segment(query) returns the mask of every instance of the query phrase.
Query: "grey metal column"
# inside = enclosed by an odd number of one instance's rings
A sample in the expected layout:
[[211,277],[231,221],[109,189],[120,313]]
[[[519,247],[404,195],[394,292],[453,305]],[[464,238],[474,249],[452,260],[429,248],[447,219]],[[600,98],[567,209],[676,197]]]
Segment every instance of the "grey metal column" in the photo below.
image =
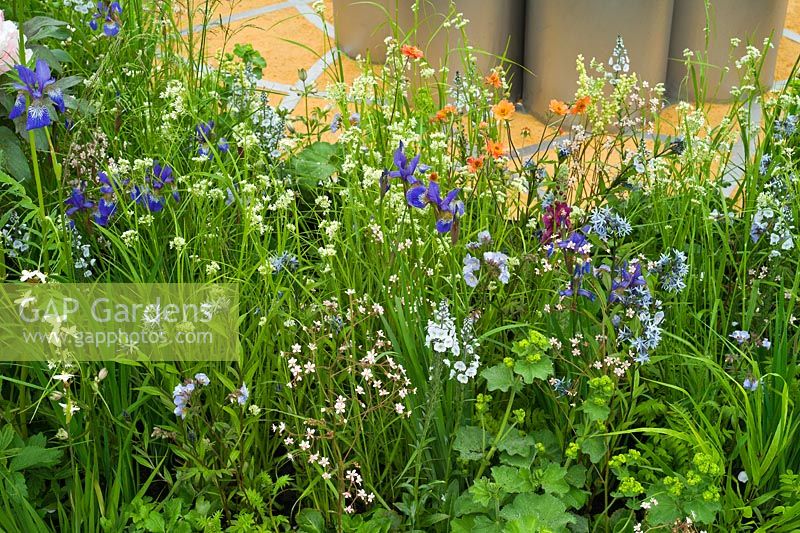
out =
[[[707,63],[704,75],[707,88],[706,101],[721,101],[729,99],[730,88],[739,84],[739,76],[733,62],[744,54],[744,46],[749,43],[762,50],[764,39],[772,35],[774,48],[767,54],[760,77],[760,84],[767,91],[773,83],[777,52],[785,20],[788,0],[710,0],[707,20],[705,0],[675,0],[669,56],[667,83],[668,92],[671,97],[685,99],[695,99],[692,81],[687,79],[688,73],[684,63],[683,50],[688,49],[694,52],[693,60]],[[742,43],[738,48],[732,49],[730,40],[735,37],[741,39]],[[710,31],[707,50],[704,30],[708,23]],[[725,66],[730,67],[729,72],[725,71]]]
[[[504,66],[512,86],[512,98],[520,97],[522,86],[522,68],[524,45],[524,22],[525,0],[455,0],[455,8],[470,22],[463,28],[469,44],[473,49],[472,53],[476,56],[478,72],[484,75],[492,68],[501,64],[501,58],[505,59]],[[418,32],[419,46],[423,48],[431,65],[437,68],[448,64],[451,82],[456,71],[464,72],[465,68],[462,59],[465,53],[461,30],[452,27],[446,28],[442,26],[450,10],[450,0],[422,0],[419,15],[420,26]]]
[[[420,47],[431,65],[436,68],[447,65],[450,70],[450,81],[458,70],[464,73],[465,67],[462,61],[464,53],[461,29],[443,26],[450,10],[450,0],[420,0],[417,16],[411,9],[416,0],[334,0],[334,16],[337,40],[341,50],[351,57],[358,55],[366,56],[368,50],[373,62],[379,63],[385,61],[384,37],[393,34],[390,19],[400,27],[401,35],[412,31],[417,21],[416,33],[407,43]],[[464,31],[477,59],[477,69],[483,75],[499,64],[504,56],[508,78],[512,83],[512,96],[520,96],[522,87],[522,72],[525,0],[456,0],[456,10],[462,13],[470,22],[465,26]]]
[[411,7],[414,0],[333,0],[335,30],[338,46],[344,53],[353,58],[359,55],[366,58],[368,53],[373,63],[383,63],[386,58],[385,38],[394,34],[393,24],[398,26],[404,31],[408,31],[413,25],[413,13]]
[[534,74],[525,73],[524,98],[526,108],[538,117],[547,114],[548,101],[553,98],[567,101],[573,99],[577,85],[575,61],[578,54],[582,54],[587,62],[593,57],[607,63],[618,35],[622,36],[630,57],[630,69],[652,84],[665,81],[673,0],[528,0],[526,19],[525,54],[525,67]]

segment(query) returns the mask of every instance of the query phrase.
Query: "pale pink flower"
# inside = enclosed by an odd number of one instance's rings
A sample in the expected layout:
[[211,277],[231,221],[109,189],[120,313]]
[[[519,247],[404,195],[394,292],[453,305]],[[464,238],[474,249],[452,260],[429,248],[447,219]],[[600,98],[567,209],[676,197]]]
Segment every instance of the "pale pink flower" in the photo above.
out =
[[20,37],[17,25],[11,21],[6,21],[2,10],[0,10],[0,75],[10,71],[14,66],[20,62],[19,55],[19,47]]

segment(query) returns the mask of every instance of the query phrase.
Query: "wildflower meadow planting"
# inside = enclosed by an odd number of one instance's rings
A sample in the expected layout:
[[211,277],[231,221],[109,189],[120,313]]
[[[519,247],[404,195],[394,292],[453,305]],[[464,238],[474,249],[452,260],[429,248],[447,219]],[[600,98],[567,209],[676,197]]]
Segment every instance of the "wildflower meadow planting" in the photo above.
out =
[[[462,65],[458,72],[430,64],[415,33],[386,26],[386,61],[378,65],[360,59],[348,73],[339,54],[313,83],[302,70],[294,90],[301,112],[287,112],[260,80],[273,59],[242,43],[212,50],[207,38],[222,3],[165,1],[4,0],[0,23],[0,361],[0,531],[264,532],[601,532],[800,531],[800,383],[798,376],[800,277],[797,220],[800,213],[800,80],[793,75],[777,90],[759,84],[768,43],[731,42],[730,72],[739,78],[725,107],[705,104],[703,60],[687,53],[688,83],[699,89],[692,102],[667,102],[662,85],[641,81],[622,37],[575,63],[575,97],[551,102],[541,131],[517,125],[522,111],[512,101],[505,59],[482,71],[466,43],[451,49]],[[458,29],[469,23],[453,7],[449,24]],[[307,3],[326,28],[324,2]]]

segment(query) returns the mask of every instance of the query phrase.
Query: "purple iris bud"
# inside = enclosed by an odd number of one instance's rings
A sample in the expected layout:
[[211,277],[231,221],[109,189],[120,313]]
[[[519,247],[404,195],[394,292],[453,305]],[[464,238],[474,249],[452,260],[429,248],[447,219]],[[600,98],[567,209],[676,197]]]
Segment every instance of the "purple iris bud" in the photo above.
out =
[[596,297],[594,293],[586,289],[580,288],[579,287],[578,292],[579,296],[582,296],[594,301]]
[[228,153],[230,149],[228,141],[224,138],[221,138],[218,142],[217,146],[218,150],[222,153]]
[[384,170],[379,180],[380,191],[381,193],[381,199],[388,192],[390,187],[389,174],[388,170]]
[[753,392],[757,390],[759,385],[759,381],[751,376],[748,376],[743,382],[743,388],[748,391]]

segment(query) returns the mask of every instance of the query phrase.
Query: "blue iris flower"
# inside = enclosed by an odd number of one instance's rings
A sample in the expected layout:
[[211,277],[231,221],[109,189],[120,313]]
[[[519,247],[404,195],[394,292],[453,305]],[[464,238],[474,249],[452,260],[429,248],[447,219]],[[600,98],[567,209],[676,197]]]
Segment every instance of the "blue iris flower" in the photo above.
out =
[[89,23],[90,28],[95,32],[99,27],[98,20],[103,20],[103,33],[108,37],[113,37],[117,36],[120,30],[122,8],[118,1],[114,1],[107,5],[102,1],[97,2],[97,12],[93,15],[92,19]]
[[[212,120],[197,125],[195,129],[197,140],[199,144],[198,149],[198,156],[213,160],[213,154],[211,150],[211,145],[213,141],[215,122]],[[228,153],[230,149],[228,141],[224,138],[220,138],[217,144],[217,148],[220,153]]]
[[611,294],[608,296],[611,303],[622,300],[620,293],[624,293],[637,287],[646,287],[647,283],[643,276],[641,263],[637,262],[632,269],[629,269],[627,263],[622,266],[618,271],[620,276],[612,281]]
[[[560,240],[556,244],[557,247],[567,251],[583,254],[585,255],[589,253],[591,245],[585,234],[581,231],[575,231],[569,235],[567,239]],[[583,232],[587,230],[587,228],[583,228]]]
[[584,276],[592,272],[591,262],[587,262],[576,265],[574,270],[573,277],[569,287],[559,292],[560,295],[565,297],[580,296],[587,298],[591,301],[596,300],[596,295],[587,289],[581,287]]
[[156,195],[146,187],[141,187],[136,185],[131,192],[131,199],[137,203],[146,207],[152,212],[160,212],[163,208],[165,204],[164,198],[162,196]]
[[432,179],[427,186],[422,184],[416,179],[414,186],[407,191],[406,196],[409,205],[420,209],[424,208],[429,204],[433,206],[436,214],[436,228],[439,233],[445,233],[450,232],[456,220],[464,214],[464,203],[456,199],[460,192],[460,188],[453,189],[442,199],[440,189],[438,182]]
[[77,213],[84,211],[91,211],[94,207],[94,202],[89,199],[85,194],[83,185],[80,187],[73,188],[73,189],[69,197],[64,202],[67,207],[66,214],[68,217],[72,217]]
[[138,185],[134,186],[130,194],[132,200],[141,205],[147,207],[150,212],[159,212],[166,206],[166,200],[162,193],[164,186],[168,184],[172,187],[172,196],[175,202],[180,201],[180,195],[174,187],[173,169],[169,166],[155,162],[151,171],[146,178],[146,183],[143,185]]
[[98,174],[98,179],[102,185],[100,189],[102,194],[109,195],[114,193],[114,187],[107,173],[101,170]]
[[173,172],[172,168],[166,164],[162,166],[159,162],[155,162],[152,169],[152,175],[148,178],[154,189],[159,190],[163,188],[165,184],[174,184]]
[[19,91],[9,117],[12,121],[21,116],[26,110],[26,93],[30,100],[27,110],[27,118],[26,129],[29,131],[49,126],[53,123],[47,103],[48,98],[58,111],[62,113],[66,111],[63,92],[55,85],[56,81],[51,75],[49,65],[42,59],[36,61],[36,69],[32,70],[23,65],[15,65],[21,83],[13,86]]
[[213,129],[214,129],[215,123],[212,119],[210,121],[197,125],[195,129],[198,141],[202,143],[206,143],[210,140]]
[[[96,202],[87,196],[85,190],[85,184],[73,189],[70,195],[64,202],[67,207],[66,214],[69,218],[73,219],[82,212],[92,213],[93,220],[100,226],[106,226],[116,211],[117,206],[114,197],[115,191],[111,181],[105,172],[98,172],[98,178],[101,184],[100,189],[101,196]],[[71,225],[75,223],[71,220]]]
[[406,184],[413,185],[419,183],[414,174],[418,170],[423,173],[430,169],[429,166],[419,163],[421,154],[418,154],[409,162],[404,150],[404,143],[401,141],[398,148],[394,153],[393,159],[396,170],[390,171],[387,174],[388,177],[402,179]]
[[105,198],[100,198],[97,205],[97,209],[94,214],[94,219],[97,224],[104,227],[108,224],[109,220],[116,211],[116,203]]

